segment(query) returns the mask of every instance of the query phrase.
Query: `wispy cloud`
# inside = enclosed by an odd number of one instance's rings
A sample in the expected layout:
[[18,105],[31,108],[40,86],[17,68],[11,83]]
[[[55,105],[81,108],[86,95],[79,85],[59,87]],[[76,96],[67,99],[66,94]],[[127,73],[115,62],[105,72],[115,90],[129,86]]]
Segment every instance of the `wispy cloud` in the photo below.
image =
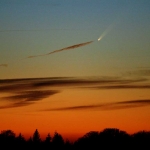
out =
[[49,55],[55,53],[60,52],[65,50],[69,50],[81,47],[92,43],[94,41],[90,41],[88,42],[82,43],[74,45],[67,47],[57,50],[55,50],[49,53],[41,55],[36,55],[26,57],[28,58],[32,58],[36,57]]
[[[95,90],[102,89],[136,89],[150,89],[150,84],[147,79],[125,79],[113,78],[107,79],[109,78],[89,79],[84,78],[86,79],[70,78],[72,79],[67,78],[69,79],[58,80],[60,79],[54,80],[50,80],[40,81],[33,84],[36,88],[43,87],[70,87],[68,86],[79,88],[84,88],[97,89]],[[147,82],[147,83],[144,82],[148,81]]]
[[150,85],[144,85],[146,84],[142,85],[115,85],[101,86],[97,86],[91,88],[104,89],[150,89]]
[[35,90],[41,89],[44,87],[66,87],[70,86],[75,87],[92,88],[103,89],[127,89],[146,88],[150,88],[150,84],[148,79],[140,79],[142,78],[136,79],[125,79],[117,77],[108,77],[90,78],[68,78],[70,77],[63,78],[59,77],[57,78],[42,78],[24,79],[16,79],[0,80],[0,93],[3,92],[11,93],[13,92],[31,90],[32,92],[33,88]]
[[60,91],[50,90],[40,90],[36,91],[26,91],[17,93],[14,95],[6,97],[4,97],[5,99],[13,101],[19,101],[17,100],[21,101],[23,100],[24,102],[33,101],[37,101],[47,97],[54,94],[58,93]]
[[[39,82],[47,80],[45,79],[39,78],[35,78],[33,79],[10,79],[0,80],[0,93],[6,93],[10,96],[1,97],[1,100],[8,102],[6,103],[8,104],[4,106],[0,106],[0,109],[11,108],[16,107],[20,107],[33,104],[37,102],[38,101],[43,100],[43,99],[58,93],[61,91],[57,90],[48,90],[41,88],[43,87],[38,87],[34,86],[34,84]],[[49,79],[50,81],[50,78]]]
[[70,31],[75,30],[91,30],[89,29],[81,29],[73,28],[75,29],[71,28],[51,28],[47,29],[13,29],[7,30],[9,29],[0,30],[0,32],[41,32],[54,30],[59,31],[60,30],[67,31],[70,30],[68,31],[72,30]]
[[[115,89],[150,89],[150,84],[148,79],[140,79],[142,78],[136,79],[132,79],[127,79],[116,77],[106,77],[88,78],[84,77],[86,78],[60,77],[56,77],[58,78],[35,78],[27,79],[29,78],[21,79],[10,79],[0,80],[0,94],[7,94],[10,96],[0,97],[2,100],[7,101],[8,105],[6,106],[0,106],[0,109],[18,107],[20,107],[33,104],[48,97],[59,93],[63,90],[67,89],[68,88],[91,88],[95,90],[108,89],[112,90]],[[122,103],[104,104],[95,105],[81,106],[76,106],[65,108],[56,108],[59,110],[63,109],[67,110],[72,109],[93,109],[98,108],[104,109],[108,108],[110,109],[118,107],[120,108],[123,107],[128,107],[127,103],[123,102]],[[143,102],[139,104],[144,104],[148,101],[141,101]],[[130,107],[131,106],[131,102],[130,102],[129,106]],[[132,103],[132,107],[135,106]],[[137,105],[137,100],[136,103]]]
[[130,76],[150,76],[150,68],[146,67],[148,68],[141,68],[137,70],[129,71],[125,73],[125,75]]
[[7,67],[9,65],[5,64],[0,64],[0,67]]
[[33,104],[33,102],[27,102],[29,103],[25,102],[16,102],[16,103],[4,105],[5,106],[0,106],[0,109],[4,109],[13,108],[20,107],[27,106],[31,104]]
[[53,108],[42,110],[43,111],[67,111],[72,110],[70,111],[75,110],[90,110],[88,109],[97,110],[109,110],[124,109],[137,107],[150,106],[150,99],[145,99],[143,100],[133,100],[127,101],[117,102],[105,104],[101,104],[89,105],[85,105],[73,106],[67,107]]
[[53,53],[60,52],[65,50],[69,50],[81,47],[92,43],[94,41],[90,41],[88,42],[82,43],[70,46],[59,50],[56,50],[47,54],[48,55]]
[[144,69],[140,70],[139,69],[136,73],[135,71],[135,75],[137,72],[137,74],[146,76],[150,76],[150,69]]
[[4,97],[2,98],[4,99],[11,102],[11,104],[8,104],[4,106],[0,106],[0,109],[10,108],[17,107],[27,106],[28,105],[33,104],[37,101],[41,100],[45,98],[53,95],[57,93],[59,93],[59,91],[53,90],[43,90],[39,91],[40,90],[36,91],[26,91],[20,92],[10,96]]
[[18,30],[20,29],[12,30],[14,29],[10,30],[0,30],[0,32],[24,32],[37,31],[43,31],[45,30],[32,29],[29,30],[25,29],[27,30],[23,29]]

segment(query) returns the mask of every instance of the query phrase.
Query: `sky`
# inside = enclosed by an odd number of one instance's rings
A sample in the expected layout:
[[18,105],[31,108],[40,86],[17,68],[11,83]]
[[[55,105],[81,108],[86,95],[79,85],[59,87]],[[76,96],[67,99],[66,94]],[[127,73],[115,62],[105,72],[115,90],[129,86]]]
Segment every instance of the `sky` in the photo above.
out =
[[12,129],[16,133],[22,132],[25,135],[31,135],[37,127],[42,135],[46,135],[49,131],[52,135],[56,130],[65,137],[68,138],[78,137],[89,131],[94,130],[99,131],[107,127],[112,127],[121,129],[131,133],[141,130],[150,130],[150,106],[150,42],[150,0],[144,0],[83,0],[28,0],[24,1],[16,0],[1,0],[0,3],[0,121],[0,130]]

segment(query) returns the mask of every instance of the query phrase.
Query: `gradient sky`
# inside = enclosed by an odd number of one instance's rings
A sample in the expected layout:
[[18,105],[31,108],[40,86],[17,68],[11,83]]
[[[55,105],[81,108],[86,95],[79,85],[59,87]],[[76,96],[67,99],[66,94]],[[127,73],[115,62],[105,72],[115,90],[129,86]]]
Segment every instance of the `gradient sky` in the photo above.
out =
[[[116,127],[131,132],[139,130],[150,130],[150,114],[150,91],[150,29],[150,0],[144,0],[81,0],[28,0],[24,1],[16,0],[0,0],[0,121],[0,129],[12,129],[17,132],[22,132],[25,134],[29,134],[37,128],[44,133],[57,131],[65,135],[73,134],[77,136],[85,133],[91,130],[100,130],[106,127]],[[101,35],[105,35],[99,42],[98,39]],[[28,56],[40,56],[31,58]],[[27,125],[22,127],[23,123]]]

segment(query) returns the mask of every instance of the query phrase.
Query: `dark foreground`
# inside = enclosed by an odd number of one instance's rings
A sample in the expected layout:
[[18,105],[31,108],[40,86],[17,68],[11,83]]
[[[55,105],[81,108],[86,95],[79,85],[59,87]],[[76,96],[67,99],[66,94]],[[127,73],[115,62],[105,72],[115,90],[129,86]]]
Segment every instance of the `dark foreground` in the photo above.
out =
[[0,136],[0,149],[11,150],[11,149],[18,150],[31,150],[29,149],[36,150],[89,150],[87,149],[94,150],[108,150],[112,149],[117,150],[132,150],[136,149],[145,150],[150,150],[150,132],[142,131],[140,131],[131,135],[130,135],[124,131],[118,130],[120,129],[111,128],[107,128],[100,132],[92,131],[86,134],[82,137],[77,140],[73,143],[72,143],[68,141],[64,141],[63,137],[58,133],[56,131],[53,137],[52,138],[50,134],[48,134],[44,141],[40,139],[40,135],[37,129],[35,131],[33,135],[30,139],[26,140],[22,135],[21,132],[17,137],[14,132],[10,130],[7,130],[1,131]]

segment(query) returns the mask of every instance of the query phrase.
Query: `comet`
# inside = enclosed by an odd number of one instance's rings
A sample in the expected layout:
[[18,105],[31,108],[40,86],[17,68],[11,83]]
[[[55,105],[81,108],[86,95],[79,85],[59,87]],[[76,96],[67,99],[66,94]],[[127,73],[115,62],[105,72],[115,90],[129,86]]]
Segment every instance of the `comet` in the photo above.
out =
[[104,37],[111,31],[115,24],[116,23],[114,23],[110,25],[102,34],[98,39],[98,41],[102,40],[103,38]]

